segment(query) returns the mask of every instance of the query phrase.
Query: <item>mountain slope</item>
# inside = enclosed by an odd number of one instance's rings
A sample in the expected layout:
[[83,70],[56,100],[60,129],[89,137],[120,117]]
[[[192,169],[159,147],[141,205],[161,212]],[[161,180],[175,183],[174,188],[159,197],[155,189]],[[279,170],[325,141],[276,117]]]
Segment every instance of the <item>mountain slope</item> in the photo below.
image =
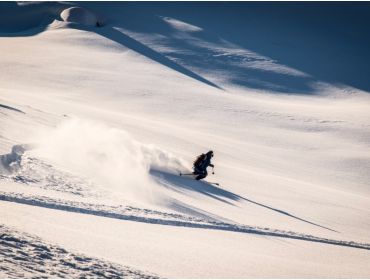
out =
[[[15,17],[2,17],[0,44],[1,53],[0,140],[1,159],[0,190],[1,223],[15,232],[25,232],[42,238],[43,242],[59,246],[76,255],[82,254],[162,277],[369,277],[369,243],[369,170],[370,102],[366,80],[361,78],[366,67],[356,59],[350,62],[359,66],[352,78],[346,75],[349,58],[356,54],[366,56],[358,47],[368,39],[346,34],[352,41],[339,46],[337,32],[326,40],[306,30],[317,30],[317,26],[308,19],[289,18],[298,24],[292,27],[280,20],[292,9],[302,13],[299,7],[289,6],[278,8],[264,4],[224,4],[227,8],[214,4],[175,4],[91,3],[75,3],[7,4],[8,13],[21,16],[23,22],[13,23]],[[297,34],[298,27],[326,46],[316,50],[321,57],[332,48],[334,55],[349,51],[336,65],[338,72],[337,80],[326,72],[315,72],[322,62],[304,58],[298,63],[305,36]],[[178,176],[178,172],[189,172],[195,156],[210,149],[214,151],[215,175],[209,175],[207,183]],[[75,4],[96,14],[100,27],[62,21],[60,13]],[[266,27],[281,22],[275,29],[285,32],[278,38],[270,38]],[[295,57],[288,62],[275,55],[282,51]],[[237,9],[251,11],[244,17],[232,15]],[[229,20],[225,24],[215,21],[219,16]],[[261,21],[254,17],[252,11],[260,11]],[[196,8],[200,9],[191,16],[185,11]],[[257,47],[260,40],[270,51]],[[249,21],[246,34],[240,26]],[[338,5],[339,15],[346,12]],[[209,19],[202,14],[210,11]],[[261,40],[263,36],[275,42]]]

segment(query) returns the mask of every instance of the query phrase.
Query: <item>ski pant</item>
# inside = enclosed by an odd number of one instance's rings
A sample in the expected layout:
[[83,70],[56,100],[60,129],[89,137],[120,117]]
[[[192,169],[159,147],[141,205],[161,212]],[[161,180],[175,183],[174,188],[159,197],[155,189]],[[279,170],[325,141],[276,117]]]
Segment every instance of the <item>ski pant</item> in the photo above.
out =
[[202,170],[202,171],[197,170],[193,173],[198,176],[194,179],[199,180],[206,178],[208,174],[206,170]]

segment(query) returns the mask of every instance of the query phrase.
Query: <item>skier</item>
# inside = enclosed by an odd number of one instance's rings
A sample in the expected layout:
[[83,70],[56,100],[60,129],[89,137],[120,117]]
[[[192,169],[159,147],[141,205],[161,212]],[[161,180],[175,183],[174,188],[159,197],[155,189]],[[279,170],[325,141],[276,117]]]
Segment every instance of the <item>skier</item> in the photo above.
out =
[[[205,154],[200,154],[194,162],[193,169],[194,170],[193,174],[198,176],[194,179],[199,180],[204,179],[208,175],[207,171],[207,167],[210,166],[213,168],[215,167],[213,166],[215,165],[211,164],[211,158],[214,156],[213,151],[210,151]],[[214,174],[214,172],[211,173]]]

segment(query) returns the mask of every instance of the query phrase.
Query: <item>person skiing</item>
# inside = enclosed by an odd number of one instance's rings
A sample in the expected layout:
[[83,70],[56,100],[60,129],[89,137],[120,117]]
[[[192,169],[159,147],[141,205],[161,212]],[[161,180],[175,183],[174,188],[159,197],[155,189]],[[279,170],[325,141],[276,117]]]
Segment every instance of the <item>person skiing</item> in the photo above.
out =
[[[208,174],[207,171],[207,167],[210,166],[213,168],[215,167],[213,166],[215,165],[211,164],[211,159],[214,155],[213,151],[209,151],[205,154],[202,154],[197,157],[198,158],[194,161],[193,170],[194,170],[193,174],[198,176],[194,179],[199,180],[206,178]],[[215,173],[213,172],[212,172],[213,174]]]

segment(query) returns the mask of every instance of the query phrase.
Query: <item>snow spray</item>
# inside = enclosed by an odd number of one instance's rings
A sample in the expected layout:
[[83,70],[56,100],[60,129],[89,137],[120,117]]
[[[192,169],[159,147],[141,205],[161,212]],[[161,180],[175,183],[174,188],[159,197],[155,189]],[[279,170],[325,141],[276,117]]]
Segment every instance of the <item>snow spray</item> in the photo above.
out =
[[144,202],[153,202],[153,200],[162,199],[159,197],[161,192],[157,184],[152,180],[149,172],[151,168],[171,171],[172,170],[177,170],[184,165],[183,161],[153,145],[145,145],[135,140],[130,134],[123,130],[109,127],[104,124],[94,121],[74,118],[63,122],[56,128],[50,131],[45,131],[38,136],[36,149],[32,151],[33,154],[76,174],[88,178],[102,188],[131,201]]

